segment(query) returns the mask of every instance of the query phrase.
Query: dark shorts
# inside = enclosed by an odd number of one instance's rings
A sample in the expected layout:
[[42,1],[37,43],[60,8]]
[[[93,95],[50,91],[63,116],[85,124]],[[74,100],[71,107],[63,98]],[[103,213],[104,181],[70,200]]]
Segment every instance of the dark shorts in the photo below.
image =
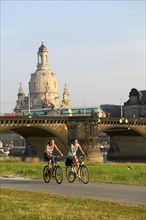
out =
[[73,164],[73,160],[71,158],[67,157],[65,163],[66,166],[72,166]]
[[48,161],[52,160],[53,162],[53,158],[46,153],[44,153],[44,160]]

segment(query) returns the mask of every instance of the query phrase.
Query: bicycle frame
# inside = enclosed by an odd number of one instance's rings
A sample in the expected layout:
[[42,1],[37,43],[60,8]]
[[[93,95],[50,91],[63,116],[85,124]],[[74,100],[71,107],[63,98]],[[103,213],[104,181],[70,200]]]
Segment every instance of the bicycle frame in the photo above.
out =
[[53,176],[58,184],[60,184],[61,183],[63,179],[63,175],[62,168],[60,166],[58,161],[57,160],[58,157],[61,157],[59,156],[53,156],[54,160],[55,161],[51,161],[51,166],[49,170],[48,169],[48,165],[45,165],[44,169],[43,170],[43,176],[44,180],[46,183],[50,182],[51,177]]
[[[82,158],[84,157],[79,157],[79,161],[75,163],[72,164],[74,165],[67,165],[66,168],[66,176],[67,180],[71,183],[73,183],[77,176],[77,175],[79,176],[81,177],[79,179],[85,184],[87,184],[89,181],[89,171],[87,167],[84,163]],[[76,170],[75,166],[78,162],[79,164],[79,166]],[[79,175],[79,171],[80,171],[80,175]]]
[[80,157],[76,157],[78,158],[78,162],[73,162],[73,166],[74,165],[79,163],[79,165],[85,162],[83,160],[82,158],[86,158],[82,156],[78,156]]
[[82,161],[83,156],[81,156],[80,155],[79,160],[80,161],[73,163],[73,165],[75,169],[75,165],[79,163],[78,169],[76,171],[77,175],[78,174],[80,169],[82,166],[83,165],[84,165],[83,159]]
[[[52,167],[54,165],[53,169],[54,167],[55,169],[55,165],[56,167],[59,163],[57,160],[57,158],[60,156],[52,156],[52,159],[50,164],[51,164]],[[53,160],[54,158],[54,162]]]

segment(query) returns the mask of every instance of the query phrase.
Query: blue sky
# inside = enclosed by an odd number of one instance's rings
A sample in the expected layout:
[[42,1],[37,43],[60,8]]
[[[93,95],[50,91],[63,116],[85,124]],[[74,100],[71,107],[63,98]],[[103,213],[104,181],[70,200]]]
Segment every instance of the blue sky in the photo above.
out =
[[56,73],[57,78],[59,85],[59,91],[61,99],[65,82],[69,89],[72,106],[98,106],[102,104],[120,104],[121,96],[124,103],[128,100],[128,96],[131,89],[135,88],[139,90],[144,90],[146,85],[145,72],[145,1],[140,0],[136,1],[124,1],[120,0],[110,1],[25,1],[11,1],[1,0],[1,112],[12,112],[15,106],[19,84],[21,82],[24,89],[24,93],[28,95],[28,83],[30,79],[30,75],[36,71],[37,59],[37,51],[43,40],[49,52],[49,62],[51,70]]

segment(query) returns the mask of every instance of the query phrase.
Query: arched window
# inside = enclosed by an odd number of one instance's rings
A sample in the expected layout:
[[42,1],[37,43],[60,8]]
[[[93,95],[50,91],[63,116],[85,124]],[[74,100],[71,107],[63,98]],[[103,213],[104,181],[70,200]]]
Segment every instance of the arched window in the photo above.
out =
[[42,57],[43,56],[39,55],[39,62],[38,60],[39,64],[42,64]]
[[46,54],[46,64],[48,61],[48,56]]

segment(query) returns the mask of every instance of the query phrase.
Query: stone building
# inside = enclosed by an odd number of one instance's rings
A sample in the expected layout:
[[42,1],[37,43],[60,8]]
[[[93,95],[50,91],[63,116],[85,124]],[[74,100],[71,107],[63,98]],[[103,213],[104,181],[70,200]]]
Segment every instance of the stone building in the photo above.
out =
[[124,117],[135,118],[145,118],[146,116],[146,90],[142,90],[138,91],[138,90],[134,88],[133,87],[129,93],[129,97],[128,101],[124,103],[123,109]]
[[134,88],[133,87],[129,93],[129,97],[128,101],[124,102],[124,105],[120,106],[121,105],[113,105],[109,104],[101,105],[100,106],[105,113],[106,113],[106,117],[117,117],[134,118],[142,118],[146,117],[146,90],[138,90]]
[[105,113],[106,114],[105,117],[120,117],[121,115],[121,106],[119,105],[107,104],[103,104],[99,106],[101,107],[101,108]]
[[66,107],[70,108],[71,106],[68,89],[66,83],[63,93],[63,99],[64,100],[60,101],[59,91],[58,93],[58,83],[57,78],[55,73],[50,70],[50,67],[48,61],[48,50],[42,42],[42,43],[38,50],[37,55],[38,62],[37,63],[37,68],[35,72],[31,74],[31,77],[29,83],[29,95],[25,97],[21,83],[17,94],[18,98],[16,102],[16,105],[14,110],[16,114],[20,114],[22,110],[29,109],[29,108],[33,109],[46,108],[50,108],[48,107],[55,108]]

